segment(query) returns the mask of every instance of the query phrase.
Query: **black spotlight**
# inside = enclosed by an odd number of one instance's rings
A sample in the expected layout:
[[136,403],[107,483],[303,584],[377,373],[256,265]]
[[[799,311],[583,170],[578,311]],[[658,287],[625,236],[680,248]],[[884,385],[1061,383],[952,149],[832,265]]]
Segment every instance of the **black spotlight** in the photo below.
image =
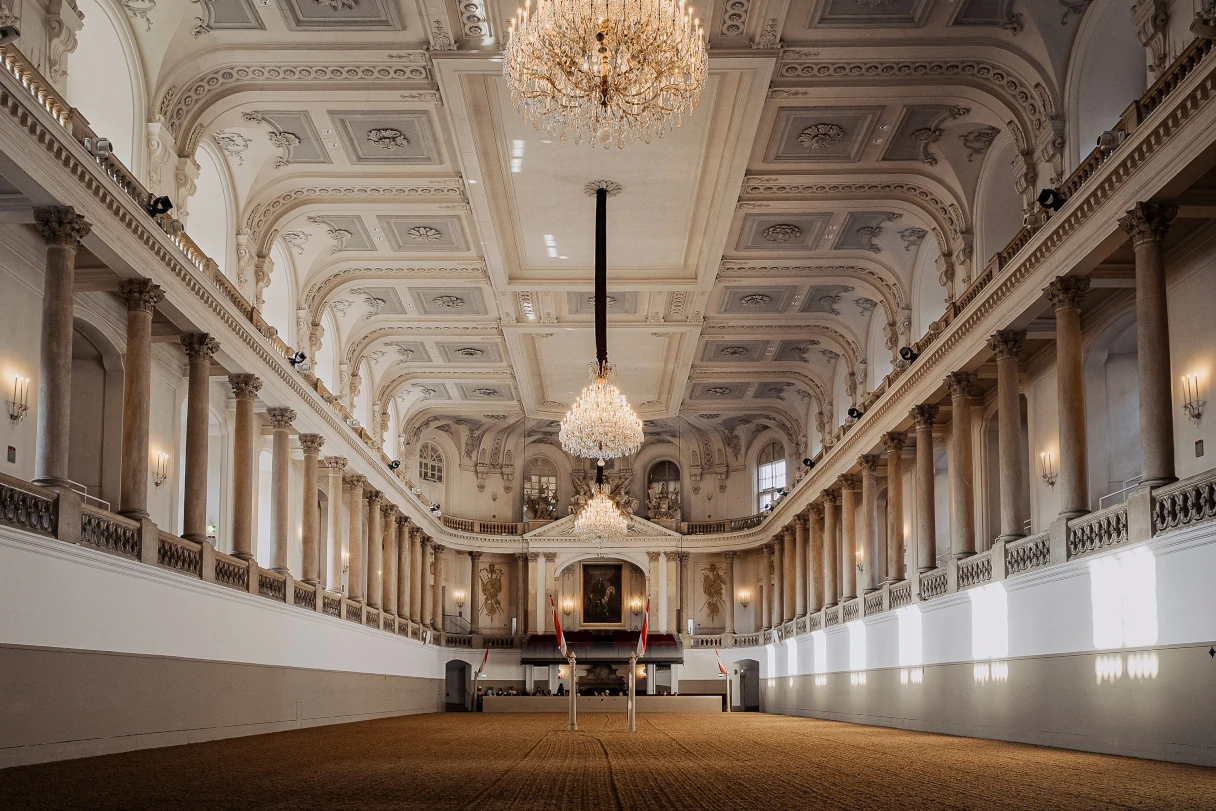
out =
[[806,468],[810,469],[814,467],[814,461],[810,458],[803,458],[802,463]]
[[173,209],[173,204],[168,196],[161,196],[155,198],[147,204],[146,211],[150,216],[155,217],[166,214]]
[[860,419],[864,413],[856,407],[850,407],[847,412],[847,415],[851,418],[856,419]]
[[1038,204],[1044,208],[1053,211],[1058,211],[1065,203],[1066,199],[1057,189],[1051,188],[1044,188],[1039,194],[1037,198]]
[[393,460],[388,464],[388,468],[393,471],[397,470],[401,464],[399,460]]
[[914,362],[919,357],[919,353],[914,350],[909,346],[904,346],[899,351],[900,358],[909,363]]
[[288,358],[288,362],[294,367],[297,366],[307,360],[307,355],[302,351],[297,350],[293,355]]

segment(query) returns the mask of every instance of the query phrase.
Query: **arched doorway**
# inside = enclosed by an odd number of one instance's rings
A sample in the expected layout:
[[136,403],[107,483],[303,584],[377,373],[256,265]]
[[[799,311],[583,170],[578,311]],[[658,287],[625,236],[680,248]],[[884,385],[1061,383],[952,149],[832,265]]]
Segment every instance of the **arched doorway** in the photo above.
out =
[[464,712],[469,710],[469,684],[471,673],[469,663],[463,660],[449,660],[445,666],[445,712]]
[[734,710],[748,712],[760,712],[760,666],[758,661],[753,659],[743,659],[736,661],[734,670],[737,677],[737,688],[732,699]]

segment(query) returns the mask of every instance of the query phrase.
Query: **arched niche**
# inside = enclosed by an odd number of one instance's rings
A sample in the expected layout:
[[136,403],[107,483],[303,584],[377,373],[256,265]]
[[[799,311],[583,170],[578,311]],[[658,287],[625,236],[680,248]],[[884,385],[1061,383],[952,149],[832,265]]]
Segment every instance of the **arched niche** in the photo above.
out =
[[109,0],[77,0],[77,5],[86,22],[78,36],[78,45],[72,56],[72,67],[67,78],[66,99],[81,111],[96,134],[111,141],[114,155],[138,177],[143,177],[145,168],[145,127],[146,93],[139,56],[127,22],[125,10]]
[[1126,3],[1115,0],[1102,0],[1091,4],[1081,21],[1069,60],[1065,90],[1067,113],[1068,141],[1072,146],[1068,153],[1070,170],[1094,149],[1098,135],[1115,127],[1127,106],[1145,92],[1147,79],[1145,51],[1137,39],[1135,26]]

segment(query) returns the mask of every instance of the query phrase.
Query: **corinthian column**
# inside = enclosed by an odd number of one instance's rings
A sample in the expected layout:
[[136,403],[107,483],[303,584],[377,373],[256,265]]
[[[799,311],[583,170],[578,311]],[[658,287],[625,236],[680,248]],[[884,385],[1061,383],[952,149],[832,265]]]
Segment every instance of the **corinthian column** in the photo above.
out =
[[212,358],[219,347],[218,342],[206,333],[183,334],[180,340],[187,354],[189,370],[185,446],[182,538],[199,543],[207,542],[207,528],[206,524],[209,429],[210,366]]
[[1157,487],[1176,481],[1172,408],[1171,358],[1168,327],[1167,298],[1164,252],[1164,239],[1179,209],[1175,205],[1139,202],[1119,220],[1119,225],[1130,237],[1135,253],[1137,346],[1142,484]]
[[860,478],[855,474],[843,474],[839,479],[841,486],[841,504],[842,564],[843,576],[841,600],[849,600],[857,597],[859,574],[856,570],[857,562],[856,503]]
[[935,481],[935,471],[933,441],[933,427],[940,408],[935,404],[923,404],[912,407],[911,412],[916,434],[916,518],[917,570],[922,573],[936,569]]
[[794,579],[795,583],[794,594],[795,605],[794,610],[795,616],[801,617],[807,615],[807,587],[808,583],[807,568],[807,515],[799,513],[794,520],[794,542],[795,546],[794,565]]
[[812,614],[824,608],[825,580],[824,533],[823,524],[823,504],[813,503],[808,506],[804,521],[809,534],[807,554],[809,562],[809,570],[807,588],[807,613]]
[[868,592],[877,590],[885,576],[886,560],[886,549],[881,548],[878,529],[877,490],[877,470],[880,458],[877,454],[862,455],[859,460],[862,472],[862,520],[857,532],[859,546],[862,550],[862,577],[858,592]]
[[302,580],[315,586],[321,582],[320,573],[323,560],[323,553],[319,551],[320,523],[319,505],[317,495],[318,471],[318,454],[325,440],[320,434],[299,434],[298,438],[304,457],[303,470],[302,525],[301,529],[302,551]]
[[364,490],[367,480],[362,474],[352,474],[347,481],[349,488],[348,552],[346,561],[348,585],[347,595],[350,600],[363,601],[366,595],[365,588],[366,580],[363,574],[364,569],[363,536]]
[[374,608],[380,608],[382,604],[383,587],[382,572],[383,565],[382,556],[383,530],[382,492],[372,489],[366,496],[368,503],[368,523],[366,576],[367,590],[367,604]]
[[[327,538],[330,545],[330,570],[333,574],[332,589],[341,592],[342,560],[343,543],[341,538],[342,522],[342,514],[344,509],[343,490],[343,474],[347,464],[347,458],[336,456],[328,456],[323,460],[328,476],[328,487]],[[320,583],[322,587],[326,586],[325,552],[319,549]]]
[[735,573],[734,568],[736,552],[727,550],[724,554],[725,565],[724,563],[727,596],[724,616],[725,634],[735,634],[735,605],[738,598],[735,591]]
[[469,595],[470,617],[470,633],[475,634],[481,633],[480,620],[481,589],[480,572],[480,561],[483,554],[481,551],[470,551],[468,555],[470,560],[470,591]]
[[1008,542],[1024,536],[1021,511],[1026,496],[1027,486],[1023,465],[1025,450],[1022,441],[1021,416],[1018,377],[1019,356],[1026,335],[1024,331],[1003,330],[998,332],[989,339],[989,348],[995,353],[998,382],[998,431],[1000,490],[1000,540]]
[[840,577],[841,567],[839,551],[839,525],[838,516],[839,510],[836,491],[831,489],[822,490],[824,517],[823,540],[824,607],[836,605],[840,600]]
[[147,518],[149,454],[149,433],[151,370],[151,326],[155,307],[165,297],[162,289],[148,279],[120,281],[119,295],[127,305],[127,337],[125,361],[121,471],[121,499],[120,514],[137,520]]
[[34,484],[56,487],[69,487],[68,475],[74,303],[74,264],[80,241],[91,231],[91,225],[71,207],[45,207],[34,209],[35,226],[47,244],[41,322],[41,334],[35,469]]
[[273,407],[266,410],[272,429],[272,478],[271,523],[272,546],[271,569],[282,574],[288,574],[289,505],[290,441],[289,431],[296,416],[296,411],[285,407]]
[[952,397],[952,450],[951,469],[952,499],[951,542],[953,556],[957,558],[967,557],[975,553],[974,501],[974,479],[971,428],[971,416],[970,393],[976,378],[975,374],[966,372],[955,372],[948,375],[945,381]]
[[254,413],[254,399],[263,383],[253,374],[230,374],[228,379],[234,395],[235,403],[233,470],[233,522],[232,527],[234,556],[244,560],[252,560],[252,530],[255,426]]
[[1060,455],[1058,480],[1062,518],[1076,518],[1090,511],[1087,476],[1087,441],[1086,434],[1080,305],[1090,285],[1089,277],[1065,276],[1056,278],[1044,291],[1055,310],[1057,333],[1057,375]]
[[906,439],[906,433],[891,432],[883,436],[883,444],[887,451],[887,479],[888,483],[887,516],[887,547],[886,582],[896,582],[904,579],[905,575],[903,516],[903,488],[902,455]]

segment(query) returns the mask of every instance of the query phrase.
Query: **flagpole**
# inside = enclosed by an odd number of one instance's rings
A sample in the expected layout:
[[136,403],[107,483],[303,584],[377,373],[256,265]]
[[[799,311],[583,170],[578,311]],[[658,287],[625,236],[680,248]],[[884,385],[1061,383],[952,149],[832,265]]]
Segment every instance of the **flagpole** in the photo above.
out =
[[636,732],[636,678],[637,656],[635,651],[630,657],[629,684],[629,693],[627,705],[627,727],[629,732]]
[[577,693],[575,688],[576,680],[575,673],[576,659],[573,653],[570,653],[568,659],[570,671],[570,693],[569,712],[568,731],[573,732],[577,732],[577,708],[576,699]]

